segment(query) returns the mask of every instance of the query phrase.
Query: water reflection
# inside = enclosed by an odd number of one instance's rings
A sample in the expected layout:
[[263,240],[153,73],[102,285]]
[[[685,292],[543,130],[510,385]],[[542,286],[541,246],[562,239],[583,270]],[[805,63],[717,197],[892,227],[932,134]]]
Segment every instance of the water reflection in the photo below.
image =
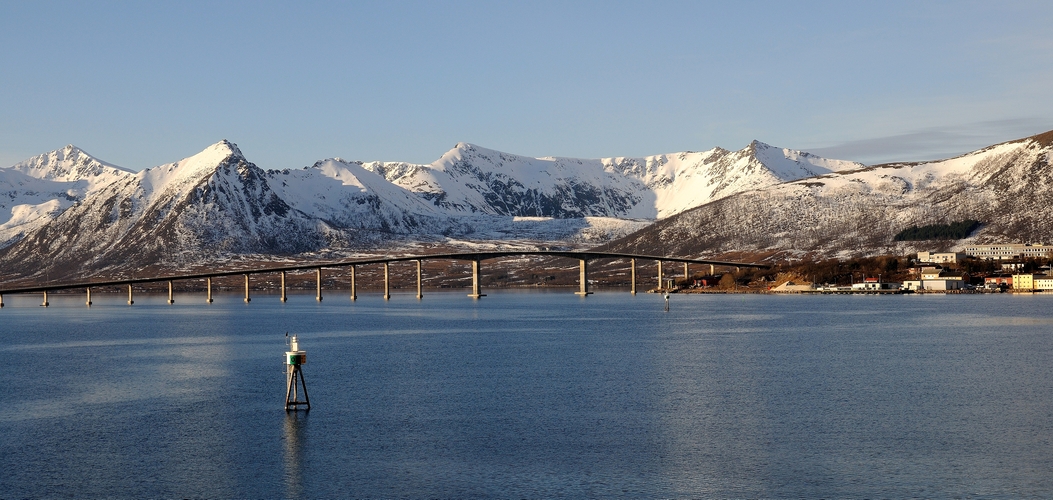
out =
[[283,429],[283,445],[285,496],[287,498],[304,498],[304,492],[302,476],[302,465],[304,446],[304,435],[308,422],[308,412],[291,411],[286,413]]

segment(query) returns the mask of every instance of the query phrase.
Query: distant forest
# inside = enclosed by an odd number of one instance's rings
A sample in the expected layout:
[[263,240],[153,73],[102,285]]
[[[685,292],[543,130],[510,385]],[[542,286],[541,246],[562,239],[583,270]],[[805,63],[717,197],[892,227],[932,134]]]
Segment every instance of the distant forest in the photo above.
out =
[[965,220],[948,224],[936,224],[919,227],[913,226],[898,233],[895,237],[895,241],[945,240],[961,239],[966,237],[974,230],[980,226],[980,222],[976,220]]

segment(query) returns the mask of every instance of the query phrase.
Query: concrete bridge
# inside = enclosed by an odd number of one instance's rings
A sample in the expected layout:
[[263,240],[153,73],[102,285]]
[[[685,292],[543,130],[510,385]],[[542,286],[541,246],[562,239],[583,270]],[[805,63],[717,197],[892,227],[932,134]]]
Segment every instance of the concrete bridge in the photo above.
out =
[[173,286],[174,281],[205,280],[207,288],[207,302],[212,303],[212,278],[244,275],[244,299],[246,303],[251,301],[250,276],[271,273],[281,274],[281,301],[287,301],[286,272],[316,271],[316,300],[322,301],[322,269],[350,269],[350,300],[358,299],[355,278],[356,266],[383,265],[384,285],[384,299],[390,299],[389,264],[396,262],[416,261],[417,298],[423,297],[421,264],[425,260],[447,260],[468,261],[472,262],[472,292],[467,296],[478,299],[482,297],[479,279],[481,261],[498,258],[524,256],[540,256],[559,257],[580,260],[579,289],[576,294],[584,296],[590,294],[587,276],[589,261],[599,259],[629,259],[631,271],[631,294],[637,293],[636,260],[656,261],[659,287],[663,281],[663,263],[683,263],[684,277],[689,277],[689,264],[709,265],[711,275],[717,266],[739,268],[743,267],[770,268],[766,265],[673,257],[597,251],[545,251],[515,250],[417,255],[413,256],[383,257],[328,262],[321,264],[300,265],[262,268],[201,274],[178,275],[108,281],[83,282],[5,289],[0,289],[0,307],[3,307],[3,294],[43,294],[43,306],[48,306],[48,292],[84,288],[87,297],[86,304],[91,305],[91,288],[127,286],[129,306],[134,303],[133,285],[168,282],[168,303],[174,303]]

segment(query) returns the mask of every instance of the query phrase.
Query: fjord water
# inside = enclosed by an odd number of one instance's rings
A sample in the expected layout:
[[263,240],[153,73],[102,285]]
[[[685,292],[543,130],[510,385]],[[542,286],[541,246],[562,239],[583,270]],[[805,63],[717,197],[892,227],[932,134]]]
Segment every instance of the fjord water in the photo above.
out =
[[[1051,496],[1053,487],[1053,297],[1025,295],[830,296],[674,295],[666,312],[661,296],[608,292],[580,298],[566,292],[493,292],[478,302],[456,292],[393,296],[390,302],[366,293],[355,304],[336,291],[317,304],[313,296],[295,295],[284,305],[275,296],[257,295],[249,305],[230,295],[206,306],[203,296],[139,297],[129,308],[122,297],[96,294],[90,310],[80,297],[51,297],[51,308],[37,307],[38,297],[8,297],[0,315],[0,351],[5,361],[0,381],[0,484],[3,497],[846,497]],[[298,335],[308,357],[304,370],[312,405],[310,413],[283,411],[285,332]]]

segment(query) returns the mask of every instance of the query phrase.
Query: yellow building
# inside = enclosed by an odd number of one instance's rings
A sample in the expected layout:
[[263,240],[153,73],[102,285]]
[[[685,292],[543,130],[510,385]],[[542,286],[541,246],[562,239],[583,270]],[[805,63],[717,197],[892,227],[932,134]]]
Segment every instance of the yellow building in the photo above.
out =
[[1013,274],[1013,289],[1018,290],[1035,290],[1035,278],[1044,278],[1044,276],[1031,274]]

